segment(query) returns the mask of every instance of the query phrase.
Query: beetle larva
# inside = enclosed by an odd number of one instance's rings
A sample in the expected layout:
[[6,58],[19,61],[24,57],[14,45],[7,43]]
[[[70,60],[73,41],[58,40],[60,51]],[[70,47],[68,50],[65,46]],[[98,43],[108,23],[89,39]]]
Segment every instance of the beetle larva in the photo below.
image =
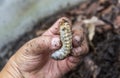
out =
[[58,50],[54,52],[51,56],[53,59],[57,60],[61,60],[65,58],[70,54],[72,47],[72,34],[71,27],[68,21],[63,20],[60,24],[60,30],[59,28],[61,43],[62,41],[62,47]]

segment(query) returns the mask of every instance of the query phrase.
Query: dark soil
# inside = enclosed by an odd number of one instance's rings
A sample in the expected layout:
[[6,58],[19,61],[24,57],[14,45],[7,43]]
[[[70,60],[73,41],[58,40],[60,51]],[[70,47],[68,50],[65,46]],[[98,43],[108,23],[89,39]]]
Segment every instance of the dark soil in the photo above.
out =
[[[4,46],[2,50],[0,52],[0,70],[1,70],[8,60],[24,43],[33,38],[39,36],[47,29],[59,18],[63,16],[70,18],[73,24],[79,22],[80,22],[81,19],[86,19],[90,18],[94,16],[98,18],[105,23],[103,24],[99,24],[99,22],[96,26],[95,33],[95,35],[91,43],[94,44],[91,46],[90,44],[90,49],[89,53],[77,67],[73,70],[66,74],[63,78],[120,78],[120,2],[119,4],[118,0],[90,0],[88,1],[83,3],[70,9],[67,9],[54,15],[44,19],[44,20],[39,22],[38,25],[35,26],[32,31],[28,32],[22,36],[17,40],[8,44],[9,45]],[[90,64],[87,62],[91,62]]]

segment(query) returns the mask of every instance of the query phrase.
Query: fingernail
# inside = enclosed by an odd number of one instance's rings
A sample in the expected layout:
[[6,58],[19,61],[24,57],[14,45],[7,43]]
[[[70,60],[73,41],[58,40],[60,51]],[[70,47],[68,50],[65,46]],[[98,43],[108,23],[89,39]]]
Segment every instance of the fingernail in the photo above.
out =
[[57,36],[56,38],[53,38],[51,43],[52,47],[52,49],[58,49],[60,46],[60,40]]
[[75,42],[75,45],[78,47],[80,44],[80,37],[79,36],[75,36],[74,38]]
[[75,40],[78,42],[80,42],[80,37],[79,36],[75,36]]

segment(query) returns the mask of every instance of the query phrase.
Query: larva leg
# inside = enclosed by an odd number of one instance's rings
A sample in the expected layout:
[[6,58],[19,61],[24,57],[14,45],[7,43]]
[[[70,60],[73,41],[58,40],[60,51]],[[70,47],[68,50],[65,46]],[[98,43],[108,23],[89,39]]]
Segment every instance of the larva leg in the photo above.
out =
[[60,38],[62,43],[62,47],[58,50],[54,52],[51,56],[53,59],[57,60],[61,60],[65,58],[70,54],[72,46],[72,34],[71,27],[69,23],[67,21],[63,20],[60,25],[60,30],[59,28],[60,34]]

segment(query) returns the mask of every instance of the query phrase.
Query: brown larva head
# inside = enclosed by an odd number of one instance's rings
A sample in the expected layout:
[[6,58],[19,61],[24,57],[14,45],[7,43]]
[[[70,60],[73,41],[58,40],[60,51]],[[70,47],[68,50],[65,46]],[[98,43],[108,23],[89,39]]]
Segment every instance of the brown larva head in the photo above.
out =
[[69,24],[70,25],[71,24],[69,20],[65,19],[62,19],[60,22],[60,26],[64,26],[65,24]]

